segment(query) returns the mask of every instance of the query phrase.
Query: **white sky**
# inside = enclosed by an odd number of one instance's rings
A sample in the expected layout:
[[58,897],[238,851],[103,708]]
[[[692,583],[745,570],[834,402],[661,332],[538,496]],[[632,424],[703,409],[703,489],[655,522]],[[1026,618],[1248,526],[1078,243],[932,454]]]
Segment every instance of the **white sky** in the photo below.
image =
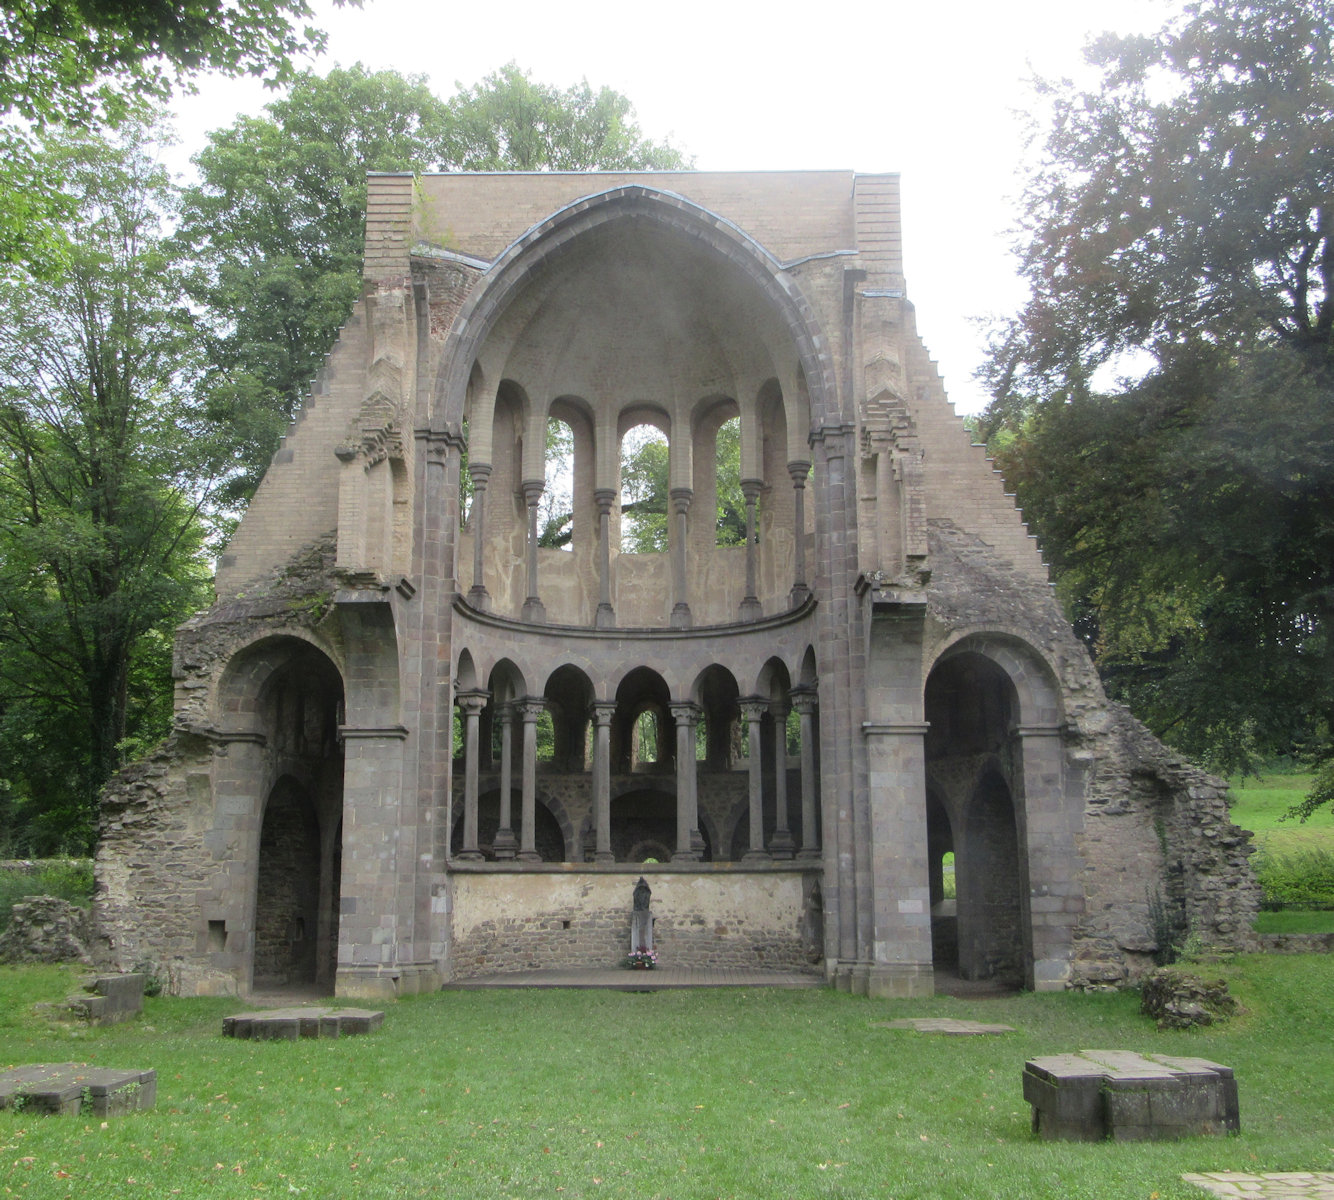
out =
[[[902,174],[906,277],[921,333],[960,412],[977,411],[986,399],[972,376],[983,357],[983,339],[974,318],[1011,313],[1024,298],[1007,247],[1025,154],[1023,112],[1029,107],[1028,78],[1081,74],[1081,47],[1090,32],[1153,32],[1177,6],[1172,0],[1118,0],[1115,6],[1078,0],[1015,0],[1007,5],[969,0],[944,4],[921,0],[714,1],[710,4],[583,6],[520,0],[485,3],[367,0],[364,9],[332,8],[328,0],[317,0],[318,22],[329,32],[329,51],[315,69],[361,62],[369,68],[427,75],[444,97],[512,60],[539,80],[564,87],[586,78],[595,87],[610,86],[632,99],[645,136],[669,139],[705,170],[841,169]],[[199,95],[177,104],[181,150],[190,155],[202,145],[205,131],[230,124],[238,111],[257,112],[273,96],[253,82],[205,81]]]

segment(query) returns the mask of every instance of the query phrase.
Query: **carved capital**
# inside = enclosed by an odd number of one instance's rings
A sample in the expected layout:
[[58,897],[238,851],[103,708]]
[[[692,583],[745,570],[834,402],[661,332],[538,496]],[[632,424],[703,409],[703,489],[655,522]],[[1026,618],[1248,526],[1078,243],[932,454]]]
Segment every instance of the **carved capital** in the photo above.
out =
[[818,708],[818,693],[814,687],[801,685],[790,689],[789,694],[789,699],[793,708],[802,716],[812,716]]
[[457,692],[455,698],[456,703],[465,717],[478,715],[483,711],[490,699],[490,692],[480,689],[474,689]]

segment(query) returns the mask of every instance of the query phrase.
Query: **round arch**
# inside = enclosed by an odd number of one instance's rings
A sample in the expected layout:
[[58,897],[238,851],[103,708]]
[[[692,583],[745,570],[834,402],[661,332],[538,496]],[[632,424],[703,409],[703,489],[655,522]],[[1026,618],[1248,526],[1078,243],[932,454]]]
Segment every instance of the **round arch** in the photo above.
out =
[[768,301],[792,342],[807,389],[812,424],[838,419],[837,389],[832,356],[813,309],[796,283],[770,254],[738,228],[679,195],[636,184],[609,189],[567,205],[513,242],[488,270],[481,285],[458,312],[441,352],[446,368],[439,373],[431,418],[432,429],[442,430],[461,422],[475,361],[491,330],[520,290],[570,248],[572,242],[610,222],[647,219],[663,229],[674,230],[730,266]]

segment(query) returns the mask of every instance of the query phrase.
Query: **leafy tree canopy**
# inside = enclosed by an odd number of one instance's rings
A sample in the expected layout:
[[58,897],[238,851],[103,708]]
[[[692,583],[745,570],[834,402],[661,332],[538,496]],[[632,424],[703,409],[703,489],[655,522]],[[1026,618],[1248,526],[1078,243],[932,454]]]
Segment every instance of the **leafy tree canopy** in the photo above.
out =
[[173,197],[143,129],[130,128],[118,142],[48,133],[40,149],[44,168],[61,180],[74,218],[66,267],[54,280],[13,271],[0,282],[0,811],[8,836],[28,850],[83,849],[91,838],[96,792],[126,755],[158,740],[170,719],[170,632],[202,601],[208,575],[200,562],[210,481],[220,464],[215,438],[193,398],[199,370],[196,341],[181,304],[182,280],[164,245],[162,226]]
[[305,399],[309,384],[358,298],[367,171],[591,169],[682,165],[682,155],[668,146],[644,141],[633,123],[628,100],[604,88],[595,94],[587,84],[563,92],[537,83],[512,64],[447,103],[432,94],[423,79],[352,66],[320,76],[308,71],[293,78],[286,96],[269,105],[263,117],[244,117],[229,129],[216,131],[196,160],[203,182],[186,192],[180,237],[183,248],[200,263],[189,290],[210,317],[210,354],[216,366],[208,384],[216,415],[227,417],[238,431],[244,475],[240,493],[253,489],[272,452],[279,432]]
[[[988,373],[994,399],[981,424],[1042,543],[1065,602],[1099,662],[1109,689],[1165,738],[1230,770],[1275,751],[1327,751],[1334,714],[1334,660],[1329,639],[1334,607],[1334,131],[1334,6],[1323,0],[1198,0],[1154,37],[1101,37],[1088,50],[1101,75],[1099,88],[1083,93],[1068,83],[1040,85],[1049,114],[1040,161],[1026,188],[1019,262],[1032,290],[1026,307],[996,333]],[[1137,369],[1137,378],[1109,386],[1116,367]]]
[[63,226],[71,214],[65,192],[39,169],[41,158],[35,132],[50,122],[93,129],[113,127],[144,111],[145,103],[163,100],[200,70],[290,78],[294,55],[323,50],[324,34],[306,24],[313,12],[306,0],[178,0],[156,3],[139,0],[5,0],[0,7],[0,151],[0,262],[21,262],[30,268],[55,270],[65,257]]

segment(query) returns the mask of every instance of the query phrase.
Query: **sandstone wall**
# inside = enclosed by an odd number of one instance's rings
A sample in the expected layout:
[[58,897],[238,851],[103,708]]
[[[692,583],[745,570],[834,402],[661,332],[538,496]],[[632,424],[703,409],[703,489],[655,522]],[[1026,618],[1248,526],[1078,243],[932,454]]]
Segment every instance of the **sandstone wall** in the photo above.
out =
[[620,965],[629,949],[632,891],[639,870],[643,869],[652,889],[656,949],[661,966],[811,970],[815,948],[809,926],[810,872],[775,870],[685,874],[635,868],[631,872],[579,871],[540,872],[504,871],[455,873],[452,883],[452,960],[455,979],[496,972],[567,967],[614,967]]

